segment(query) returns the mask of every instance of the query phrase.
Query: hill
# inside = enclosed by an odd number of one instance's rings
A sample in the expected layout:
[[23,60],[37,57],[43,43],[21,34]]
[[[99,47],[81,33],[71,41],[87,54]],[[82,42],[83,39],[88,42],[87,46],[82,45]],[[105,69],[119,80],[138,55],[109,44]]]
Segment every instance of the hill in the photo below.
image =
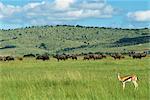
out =
[[47,26],[35,26],[23,28],[13,29],[4,30],[0,30],[0,50],[1,54],[21,55],[30,53],[37,54],[47,53],[51,54],[60,53],[79,53],[100,52],[127,52],[131,50],[139,50],[137,51],[149,50],[150,40],[150,29],[146,28],[140,29],[126,29],[116,28],[96,27],[87,27],[76,25],[78,26],[60,25],[55,26],[51,26],[45,25]]

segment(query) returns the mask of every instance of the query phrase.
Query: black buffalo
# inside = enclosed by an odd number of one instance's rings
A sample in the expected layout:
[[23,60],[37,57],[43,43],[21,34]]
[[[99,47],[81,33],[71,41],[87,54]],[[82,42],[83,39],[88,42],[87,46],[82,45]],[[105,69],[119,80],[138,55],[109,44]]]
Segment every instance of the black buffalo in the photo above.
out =
[[27,54],[22,57],[37,57],[33,54]]
[[96,56],[95,54],[93,58],[94,60],[101,59],[104,57],[102,55],[96,54]]
[[42,61],[49,60],[50,59],[48,55],[38,55],[36,58],[36,60],[44,60]]
[[58,55],[52,56],[58,60],[56,61],[64,60],[64,61],[68,59],[69,57],[70,56],[66,55],[62,54],[64,55]]
[[144,57],[146,57],[147,54],[143,53],[134,53],[133,55],[132,53],[132,58],[135,59],[140,59]]
[[73,60],[77,60],[77,56],[76,55],[72,55],[68,57],[71,58]]
[[14,61],[15,60],[14,57],[10,56],[6,56],[5,58],[4,56],[4,61]]
[[0,61],[3,61],[4,59],[4,57],[0,56]]
[[101,54],[102,58],[106,58],[106,54]]
[[85,55],[83,59],[84,60],[89,60],[90,58],[90,56],[89,55]]
[[117,54],[111,54],[110,56],[116,60],[117,59],[126,58],[121,54],[115,53]]
[[85,55],[83,59],[84,60],[90,60],[91,59],[96,60],[106,58],[106,56],[101,54],[87,54],[89,55]]

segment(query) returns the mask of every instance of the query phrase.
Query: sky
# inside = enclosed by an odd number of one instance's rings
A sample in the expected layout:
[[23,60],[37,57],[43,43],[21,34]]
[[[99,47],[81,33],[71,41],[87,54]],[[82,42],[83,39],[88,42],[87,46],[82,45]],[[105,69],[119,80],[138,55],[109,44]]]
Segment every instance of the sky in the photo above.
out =
[[8,29],[24,27],[29,26],[54,25],[58,25],[56,24],[63,25],[77,25],[88,26],[109,27],[130,28],[139,28],[150,27],[150,0],[0,0],[0,29]]

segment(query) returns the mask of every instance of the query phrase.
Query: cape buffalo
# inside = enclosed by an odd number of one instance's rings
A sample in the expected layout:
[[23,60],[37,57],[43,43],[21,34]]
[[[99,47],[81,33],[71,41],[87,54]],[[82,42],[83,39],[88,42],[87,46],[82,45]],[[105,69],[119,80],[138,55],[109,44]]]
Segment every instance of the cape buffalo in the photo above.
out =
[[4,56],[4,61],[11,61],[15,60],[14,57],[10,56],[6,56],[5,58]]
[[33,54],[27,54],[22,57],[35,57],[35,55]]
[[42,61],[49,60],[50,59],[48,55],[38,55],[36,58],[36,60],[44,60]]

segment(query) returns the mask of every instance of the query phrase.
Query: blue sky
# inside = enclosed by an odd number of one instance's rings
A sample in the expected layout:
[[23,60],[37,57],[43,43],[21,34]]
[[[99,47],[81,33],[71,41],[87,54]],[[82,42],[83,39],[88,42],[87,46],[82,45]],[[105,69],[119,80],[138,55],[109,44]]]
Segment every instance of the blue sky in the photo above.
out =
[[148,0],[0,0],[0,29],[16,28],[35,25],[33,26],[40,25],[55,25],[59,24],[76,25],[92,26],[107,27],[112,27],[133,28],[137,28],[150,27],[150,1]]

